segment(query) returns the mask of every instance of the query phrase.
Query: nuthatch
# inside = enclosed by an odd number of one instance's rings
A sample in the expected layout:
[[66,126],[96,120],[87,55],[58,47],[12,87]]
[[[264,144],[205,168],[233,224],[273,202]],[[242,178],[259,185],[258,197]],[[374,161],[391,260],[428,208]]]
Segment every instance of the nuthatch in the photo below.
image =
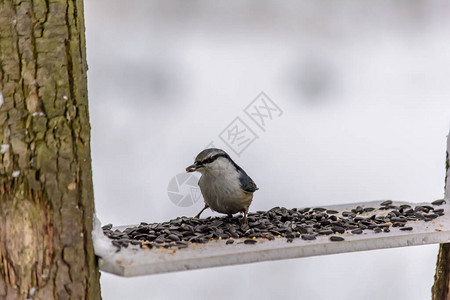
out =
[[203,211],[208,208],[220,213],[231,215],[239,212],[243,213],[242,223],[246,223],[248,210],[253,198],[253,194],[258,188],[252,179],[247,175],[245,171],[234,162],[227,153],[220,149],[214,148],[209,148],[199,153],[196,158],[194,164],[187,167],[186,172],[199,171],[202,175],[198,183],[205,202],[205,206],[196,216],[198,219]]

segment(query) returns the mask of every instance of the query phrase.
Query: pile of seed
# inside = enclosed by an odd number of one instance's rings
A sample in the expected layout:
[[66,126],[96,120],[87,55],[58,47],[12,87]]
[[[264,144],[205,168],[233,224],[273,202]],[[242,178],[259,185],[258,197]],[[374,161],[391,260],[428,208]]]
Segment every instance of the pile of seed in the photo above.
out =
[[285,237],[289,243],[296,238],[301,238],[305,240],[314,240],[319,235],[327,235],[331,241],[343,241],[344,237],[337,235],[347,232],[353,234],[362,234],[364,230],[371,230],[376,233],[389,232],[391,227],[397,227],[405,231],[413,230],[412,226],[406,226],[406,221],[431,221],[444,214],[444,210],[433,206],[441,205],[446,202],[442,199],[433,202],[429,205],[418,205],[414,207],[406,204],[395,206],[391,200],[383,201],[378,208],[357,206],[353,209],[341,213],[337,211],[319,207],[318,208],[288,209],[281,207],[275,207],[267,211],[260,211],[248,214],[248,224],[241,224],[241,217],[209,217],[205,219],[197,219],[189,217],[181,217],[162,223],[142,223],[138,226],[128,228],[123,231],[113,230],[111,224],[102,227],[105,234],[112,240],[112,244],[117,247],[117,251],[131,244],[150,249],[163,247],[167,248],[176,247],[180,249],[188,247],[189,243],[206,243],[211,240],[220,239],[227,240],[226,244],[233,244],[235,239],[244,238],[244,244],[253,244],[257,242],[256,238],[264,238],[272,240],[276,237]]

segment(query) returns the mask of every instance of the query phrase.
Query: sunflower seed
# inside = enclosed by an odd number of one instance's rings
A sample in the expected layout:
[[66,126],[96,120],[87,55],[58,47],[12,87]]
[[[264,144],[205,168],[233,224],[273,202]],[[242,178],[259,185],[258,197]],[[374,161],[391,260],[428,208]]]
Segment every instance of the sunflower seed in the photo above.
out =
[[443,199],[438,199],[440,200],[436,200],[430,203],[433,205],[441,205],[446,203],[447,202]]
[[382,202],[379,204],[382,206],[388,206],[392,204],[393,203],[392,200],[386,200]]
[[173,234],[171,234],[167,236],[168,239],[172,241],[176,241],[174,242],[180,241],[180,239],[177,235]]
[[326,208],[318,207],[317,208],[313,208],[313,211],[320,212],[326,211],[327,209]]
[[252,245],[257,243],[257,240],[251,239],[246,239],[244,242],[244,244],[252,244]]
[[345,239],[343,237],[337,236],[331,236],[330,235],[329,240],[335,242],[340,241],[344,241]]
[[409,231],[413,230],[413,227],[403,227],[399,229],[402,231]]
[[342,227],[337,225],[333,225],[332,228],[334,232],[336,232],[341,233],[341,234],[345,232],[345,229]]
[[370,212],[375,210],[375,208],[371,207],[367,207],[363,209],[365,213],[366,212]]
[[113,225],[112,224],[108,224],[102,227],[103,231],[110,230],[112,229]]

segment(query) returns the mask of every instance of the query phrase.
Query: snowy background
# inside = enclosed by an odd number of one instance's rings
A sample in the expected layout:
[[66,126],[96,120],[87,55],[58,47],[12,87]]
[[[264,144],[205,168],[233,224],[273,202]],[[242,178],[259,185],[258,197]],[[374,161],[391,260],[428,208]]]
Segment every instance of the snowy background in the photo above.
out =
[[[94,180],[97,215],[104,224],[124,225],[168,220],[182,215],[193,216],[204,206],[200,201],[189,207],[176,206],[169,199],[167,189],[169,181],[191,164],[198,152],[211,142],[228,152],[260,186],[250,210],[266,210],[275,206],[302,207],[385,199],[419,202],[435,200],[443,196],[446,139],[450,118],[450,4],[445,1],[282,1],[146,1],[96,0],[85,3]],[[285,299],[430,299],[438,245],[430,245],[216,268],[127,279],[104,273],[101,278],[104,299]],[[259,137],[238,157],[217,137],[236,117],[240,117]],[[270,122],[264,132],[244,114],[244,109],[263,90],[284,113]],[[204,217],[215,214],[206,210]]]

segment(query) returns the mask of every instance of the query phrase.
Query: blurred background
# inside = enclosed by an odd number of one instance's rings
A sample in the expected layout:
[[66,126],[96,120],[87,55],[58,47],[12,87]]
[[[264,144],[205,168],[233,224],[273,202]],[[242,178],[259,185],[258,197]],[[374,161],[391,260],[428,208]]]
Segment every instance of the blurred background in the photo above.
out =
[[[445,1],[302,1],[234,0],[225,2],[200,0],[190,1],[97,0],[85,2],[89,92],[92,129],[92,152],[97,216],[105,224],[123,225],[164,221],[184,215],[193,216],[204,206],[201,200],[187,206],[175,205],[168,196],[168,183],[194,161],[196,155],[210,143],[228,152],[247,172],[259,186],[250,211],[266,210],[275,206],[304,207],[385,199],[416,202],[431,201],[443,197],[444,186],[446,137],[449,131],[450,111],[450,3]],[[216,268],[127,279],[103,273],[101,280],[104,299],[300,299],[430,299],[438,245],[430,245],[344,254]],[[236,123],[252,135],[244,150],[231,147],[227,135]],[[258,126],[256,115],[248,114],[262,91],[276,111],[265,110],[264,126]],[[204,217],[217,214],[205,210]]]

